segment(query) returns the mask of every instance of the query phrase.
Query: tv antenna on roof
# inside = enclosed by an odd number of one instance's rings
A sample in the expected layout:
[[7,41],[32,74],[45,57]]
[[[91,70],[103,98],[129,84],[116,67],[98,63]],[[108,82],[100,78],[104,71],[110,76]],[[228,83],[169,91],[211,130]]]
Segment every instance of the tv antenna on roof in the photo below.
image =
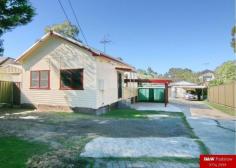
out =
[[104,53],[106,53],[106,45],[112,42],[112,41],[108,39],[108,36],[110,35],[105,36],[107,35],[104,35],[103,39],[99,42],[102,43],[104,47]]

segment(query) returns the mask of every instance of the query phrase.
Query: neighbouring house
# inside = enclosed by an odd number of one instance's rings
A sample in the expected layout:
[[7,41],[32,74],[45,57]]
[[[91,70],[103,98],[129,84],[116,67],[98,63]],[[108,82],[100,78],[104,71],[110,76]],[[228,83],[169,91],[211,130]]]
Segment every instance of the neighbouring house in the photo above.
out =
[[20,65],[15,62],[15,59],[8,57],[0,57],[0,81],[4,81],[19,82],[21,81],[21,65]]
[[213,71],[209,70],[205,70],[199,73],[199,79],[201,83],[206,84],[210,81],[215,79],[215,76]]
[[10,57],[1,57],[0,55],[0,67],[2,67],[2,66],[10,64],[15,63],[15,59]]
[[137,79],[135,68],[131,66],[119,59],[117,59],[95,49],[87,46],[78,41],[64,36],[52,31],[45,35],[38,41],[21,55],[17,60],[22,66],[21,103],[23,105],[32,105],[42,111],[75,111],[101,113],[107,111],[112,105],[125,105],[137,96],[137,83],[131,82],[124,84],[124,78],[128,77],[132,79]]
[[204,88],[206,88],[205,86],[199,85],[198,84],[185,81],[180,81],[178,82],[174,82],[169,84],[169,96],[173,98],[184,98],[185,94],[189,91],[197,91],[195,90],[200,89],[202,92]]

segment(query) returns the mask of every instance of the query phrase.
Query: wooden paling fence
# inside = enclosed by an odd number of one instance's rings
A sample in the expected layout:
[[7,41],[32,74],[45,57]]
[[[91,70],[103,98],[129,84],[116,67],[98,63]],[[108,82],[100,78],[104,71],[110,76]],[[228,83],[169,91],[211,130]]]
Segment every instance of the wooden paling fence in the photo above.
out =
[[236,81],[233,82],[228,84],[225,84],[217,86],[213,86],[208,88],[208,100],[209,102],[223,105],[234,108],[236,108]]
[[0,81],[0,103],[2,103],[18,105],[20,104],[20,83],[4,81]]

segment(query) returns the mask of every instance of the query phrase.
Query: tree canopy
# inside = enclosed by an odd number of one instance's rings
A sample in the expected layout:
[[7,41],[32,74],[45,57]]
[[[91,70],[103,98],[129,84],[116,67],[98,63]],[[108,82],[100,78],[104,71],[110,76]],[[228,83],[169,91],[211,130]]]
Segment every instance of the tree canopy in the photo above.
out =
[[224,63],[223,64],[216,68],[215,73],[215,79],[211,81],[210,80],[210,85],[218,85],[230,82],[236,80],[236,61],[228,61]]
[[[182,80],[190,82],[198,83],[200,82],[199,77],[203,71],[201,72],[195,72],[190,69],[186,68],[170,68],[168,72],[163,75],[156,72],[150,67],[148,67],[147,70],[139,69],[137,71],[139,79],[140,78],[147,79],[158,78],[162,78],[169,79],[175,82],[178,81],[182,81]],[[236,80],[236,61],[227,61],[216,68],[214,72],[215,74],[215,79],[211,81],[210,81],[209,85],[218,85],[231,82]]]
[[154,71],[151,67],[148,67],[147,70],[139,69],[137,71],[138,75],[140,78],[149,79],[156,78],[160,78],[160,74],[159,76],[158,73]]
[[184,80],[190,82],[199,82],[198,76],[197,73],[195,73],[191,70],[187,68],[183,69],[184,68],[170,68],[168,72],[164,75],[167,78],[169,78],[173,80],[174,81],[179,81]]
[[45,28],[45,33],[50,32],[48,31],[52,30],[65,36],[68,37],[75,39],[77,39],[79,33],[79,29],[74,25],[73,25],[69,22],[67,21],[62,22],[64,23],[55,24],[48,26]]
[[[0,0],[0,37],[7,31],[8,31],[20,25],[24,25],[30,22],[35,14],[34,9],[31,5],[28,0]],[[3,55],[3,50],[4,52],[3,45],[3,40],[0,39],[0,56]]]

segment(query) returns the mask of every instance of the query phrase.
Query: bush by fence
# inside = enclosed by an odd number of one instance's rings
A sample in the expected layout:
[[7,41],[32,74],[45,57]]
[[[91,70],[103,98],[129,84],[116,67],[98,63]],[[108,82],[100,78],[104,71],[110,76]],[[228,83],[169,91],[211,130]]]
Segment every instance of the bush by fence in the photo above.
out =
[[16,105],[20,104],[20,88],[19,83],[10,82],[6,81],[0,81],[0,103],[12,104],[16,104]]
[[233,82],[228,84],[225,84],[217,86],[212,86],[208,88],[208,100],[209,102],[223,105],[228,106],[234,108],[236,108],[236,81]]

